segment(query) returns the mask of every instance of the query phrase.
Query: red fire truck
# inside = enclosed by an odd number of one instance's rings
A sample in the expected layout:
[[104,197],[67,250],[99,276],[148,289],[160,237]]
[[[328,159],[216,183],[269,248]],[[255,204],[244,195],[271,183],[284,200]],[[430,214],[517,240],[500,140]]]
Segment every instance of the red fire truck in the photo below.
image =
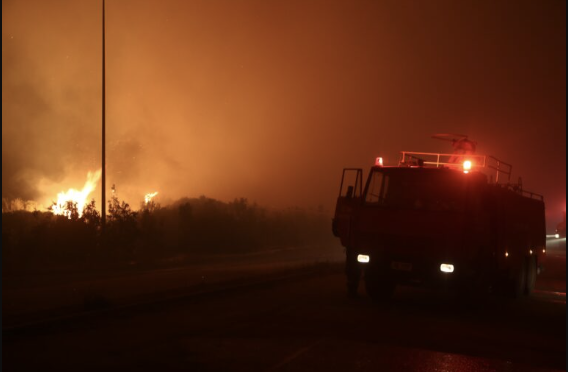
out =
[[356,296],[360,278],[363,277],[367,294],[376,299],[390,298],[398,284],[456,288],[466,294],[471,290],[484,292],[495,291],[515,297],[530,294],[535,285],[536,277],[543,265],[546,251],[545,208],[542,196],[523,189],[521,180],[516,184],[510,183],[512,166],[491,156],[477,155],[471,153],[449,154],[402,152],[398,166],[384,166],[382,158],[378,158],[363,184],[363,170],[356,168],[344,169],[333,222],[333,231],[346,249],[346,272],[348,293]]

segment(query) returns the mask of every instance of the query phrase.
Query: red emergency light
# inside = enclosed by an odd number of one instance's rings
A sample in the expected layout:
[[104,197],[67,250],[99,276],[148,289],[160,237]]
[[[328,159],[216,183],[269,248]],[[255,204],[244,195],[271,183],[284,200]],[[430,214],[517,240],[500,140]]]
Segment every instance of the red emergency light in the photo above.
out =
[[466,173],[466,174],[470,172],[472,168],[472,162],[469,160],[465,160],[463,164],[464,173]]

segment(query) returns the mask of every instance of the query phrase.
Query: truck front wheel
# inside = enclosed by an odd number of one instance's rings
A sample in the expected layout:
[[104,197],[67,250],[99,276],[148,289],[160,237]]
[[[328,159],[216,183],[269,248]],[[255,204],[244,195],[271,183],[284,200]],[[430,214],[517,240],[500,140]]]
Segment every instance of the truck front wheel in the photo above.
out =
[[353,297],[357,296],[358,290],[361,274],[361,270],[360,266],[357,261],[357,254],[348,248],[346,252],[346,264],[345,269],[347,290],[349,296]]
[[373,300],[378,301],[385,301],[391,299],[394,294],[395,289],[396,285],[388,276],[379,274],[375,268],[371,267],[366,267],[364,276],[365,282],[365,288],[367,293]]

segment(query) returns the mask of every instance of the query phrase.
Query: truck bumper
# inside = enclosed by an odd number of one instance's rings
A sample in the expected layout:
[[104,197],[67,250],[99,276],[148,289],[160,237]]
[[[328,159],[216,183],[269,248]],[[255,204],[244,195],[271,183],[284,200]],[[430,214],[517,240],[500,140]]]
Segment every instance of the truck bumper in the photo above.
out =
[[[359,263],[362,270],[373,270],[376,274],[397,284],[404,285],[438,288],[459,288],[472,282],[477,277],[477,273],[465,265],[448,260],[448,262],[441,260],[433,260],[426,262],[418,262],[406,260],[389,259],[387,260],[373,260],[373,256],[369,255],[369,263]],[[442,264],[449,265],[444,267],[444,272],[442,269]]]

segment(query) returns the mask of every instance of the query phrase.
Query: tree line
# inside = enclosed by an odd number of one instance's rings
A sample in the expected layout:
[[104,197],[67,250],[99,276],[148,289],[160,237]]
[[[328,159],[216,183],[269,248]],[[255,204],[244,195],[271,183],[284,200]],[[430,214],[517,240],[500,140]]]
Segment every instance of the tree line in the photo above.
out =
[[82,215],[77,209],[77,205],[71,202],[66,205],[67,216],[54,215],[50,212],[13,211],[2,214],[2,254],[4,270],[21,270],[74,265],[80,266],[105,264],[122,265],[129,263],[152,264],[171,257],[193,258],[214,255],[248,253],[281,248],[329,244],[334,241],[330,231],[330,218],[326,213],[295,208],[276,210],[270,210],[248,202],[246,198],[238,198],[231,202],[224,202],[202,196],[198,198],[184,198],[164,208],[153,201],[142,203],[140,210],[133,210],[129,204],[113,196],[109,202],[106,225],[103,233],[100,214],[97,210],[94,200],[85,206]]

